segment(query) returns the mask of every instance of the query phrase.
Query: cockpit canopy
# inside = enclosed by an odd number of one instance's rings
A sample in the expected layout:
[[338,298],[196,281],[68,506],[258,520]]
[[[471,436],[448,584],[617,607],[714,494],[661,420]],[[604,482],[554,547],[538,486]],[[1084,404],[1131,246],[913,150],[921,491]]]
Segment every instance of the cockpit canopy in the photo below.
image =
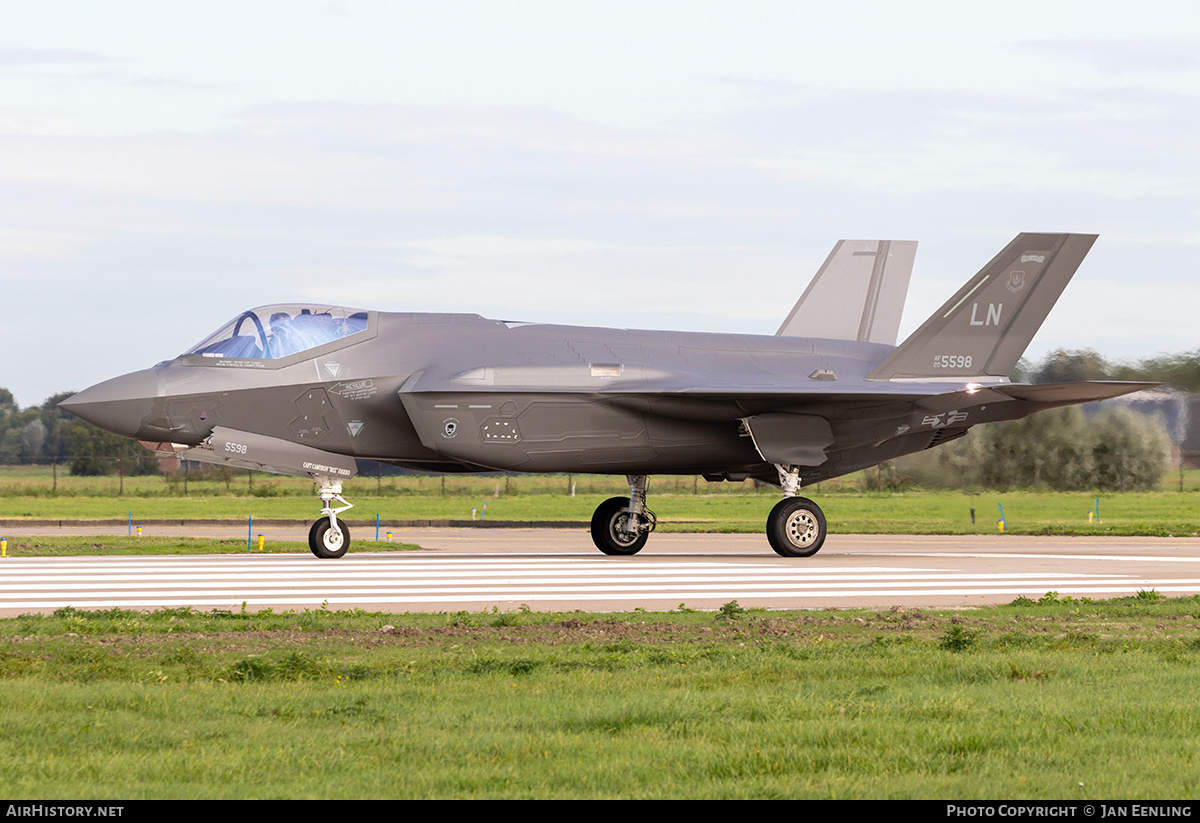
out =
[[363,332],[368,328],[368,313],[357,309],[307,304],[276,304],[247,310],[185,353],[208,357],[276,360]]

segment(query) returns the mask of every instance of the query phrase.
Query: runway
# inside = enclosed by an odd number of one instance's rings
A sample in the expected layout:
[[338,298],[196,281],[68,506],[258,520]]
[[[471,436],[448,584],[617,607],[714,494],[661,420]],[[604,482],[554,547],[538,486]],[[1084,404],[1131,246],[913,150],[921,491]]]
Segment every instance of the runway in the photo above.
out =
[[[1055,591],[1059,597],[1111,598],[1151,590],[1170,596],[1200,593],[1200,539],[1027,537],[1009,535],[953,537],[831,535],[820,554],[803,560],[775,557],[761,535],[656,534],[643,552],[635,557],[603,557],[593,548],[586,531],[541,529],[397,529],[394,539],[424,546],[419,552],[370,552],[371,542],[361,541],[342,560],[318,560],[310,555],[257,553],[213,556],[40,558],[12,556],[0,560],[0,616],[52,611],[60,607],[149,609],[188,606],[198,609],[360,609],[388,612],[436,612],[531,609],[537,611],[601,611],[714,609],[734,599],[743,607],[806,609],[889,606],[958,608],[1008,602],[1020,596],[1036,599]],[[209,533],[201,527],[174,528],[194,535]]]

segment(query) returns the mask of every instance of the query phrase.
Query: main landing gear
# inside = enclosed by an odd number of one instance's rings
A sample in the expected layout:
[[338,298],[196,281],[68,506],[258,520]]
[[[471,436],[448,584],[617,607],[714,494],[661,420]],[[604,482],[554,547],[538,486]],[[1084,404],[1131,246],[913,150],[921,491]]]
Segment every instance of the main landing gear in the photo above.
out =
[[[819,506],[811,500],[797,495],[801,484],[798,467],[777,465],[784,498],[774,506],[767,518],[766,531],[768,541],[775,552],[783,557],[808,557],[816,554],[822,546],[827,533],[826,518]],[[655,515],[646,508],[646,476],[627,476],[630,486],[630,498],[612,497],[598,506],[591,520],[591,536],[596,546],[607,555],[632,555],[638,553],[645,545],[656,524]]]
[[[313,523],[309,533],[309,548],[316,557],[326,559],[339,558],[346,554],[350,545],[350,535],[348,527],[337,520],[337,515],[353,507],[341,496],[342,482],[319,477],[320,486],[318,493],[323,505],[320,518]],[[335,508],[330,505],[335,500],[344,505]]]
[[787,467],[776,464],[782,489],[785,496],[772,510],[768,516],[766,530],[769,543],[776,553],[785,557],[810,557],[820,550],[827,533],[826,520],[820,507],[809,499],[798,496],[800,481],[798,469],[792,465]]
[[656,525],[656,517],[646,506],[646,494],[647,476],[626,476],[631,488],[629,498],[613,497],[600,504],[593,515],[590,528],[593,541],[599,550],[608,555],[634,555],[643,548]]

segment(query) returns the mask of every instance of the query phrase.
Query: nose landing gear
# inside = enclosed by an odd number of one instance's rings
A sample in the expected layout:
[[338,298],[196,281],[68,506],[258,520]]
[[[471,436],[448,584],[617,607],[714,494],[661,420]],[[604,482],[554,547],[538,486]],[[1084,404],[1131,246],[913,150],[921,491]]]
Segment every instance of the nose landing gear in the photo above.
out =
[[[350,544],[350,535],[348,527],[337,520],[337,515],[354,507],[341,496],[342,482],[319,477],[320,486],[318,493],[323,505],[320,518],[312,524],[309,534],[310,549],[317,558],[330,559],[342,557],[348,551]],[[334,508],[331,504],[334,500],[341,502],[342,506]]]

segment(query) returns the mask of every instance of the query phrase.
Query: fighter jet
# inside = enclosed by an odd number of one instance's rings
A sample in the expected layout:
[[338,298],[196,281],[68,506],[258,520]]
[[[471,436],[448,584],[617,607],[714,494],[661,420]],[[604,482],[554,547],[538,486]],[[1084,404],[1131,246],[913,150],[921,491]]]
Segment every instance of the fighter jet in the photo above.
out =
[[596,473],[625,475],[631,493],[601,502],[590,521],[593,541],[605,555],[633,555],[643,548],[657,521],[647,504],[647,479],[651,474],[700,475],[711,482],[755,479],[779,486],[783,495],[765,519],[768,543],[782,557],[811,557],[825,541],[828,526],[820,506],[799,494],[801,487],[955,440],[977,424],[1022,418],[1036,411],[1122,395],[1154,384],[1097,382],[1032,385],[1009,382],[1009,374],[1097,237],[1091,234],[1023,234],[1015,238],[897,348],[894,342],[916,243],[843,240],[775,336],[595,328],[485,319],[477,314],[394,313],[321,305],[273,305],[246,310],[177,358],[89,387],[61,404],[69,412],[108,430],[186,459],[313,478],[323,508],[309,531],[310,550],[320,558],[340,558],[351,545],[342,483],[356,474],[356,457],[428,472]]

